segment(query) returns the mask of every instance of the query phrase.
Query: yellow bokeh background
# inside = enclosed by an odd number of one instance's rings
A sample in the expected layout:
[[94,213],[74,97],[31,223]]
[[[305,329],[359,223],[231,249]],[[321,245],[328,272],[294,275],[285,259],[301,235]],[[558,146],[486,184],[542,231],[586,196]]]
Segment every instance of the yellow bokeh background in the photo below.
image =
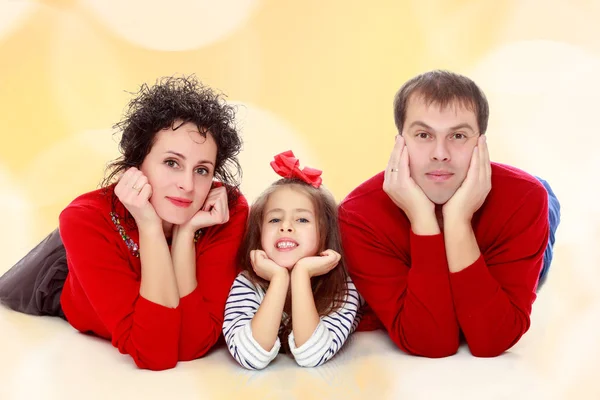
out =
[[[556,257],[547,286],[552,299],[544,304],[555,313],[547,320],[549,333],[544,338],[549,346],[586,341],[572,325],[585,318],[589,327],[600,330],[600,318],[592,319],[590,312],[599,309],[600,255],[600,212],[597,205],[600,137],[596,115],[600,97],[600,1],[588,0],[420,0],[361,2],[357,1],[177,0],[162,2],[107,0],[0,0],[0,217],[5,225],[0,234],[1,274],[57,225],[58,213],[78,194],[98,187],[106,163],[117,155],[117,139],[111,126],[119,120],[130,95],[143,83],[153,83],[159,76],[194,73],[206,84],[224,92],[237,107],[245,148],[241,158],[244,175],[243,189],[250,201],[276,178],[268,164],[274,154],[291,148],[304,164],[324,170],[324,182],[339,201],[358,184],[385,168],[395,133],[392,112],[392,98],[403,82],[422,71],[437,68],[448,69],[471,76],[487,94],[492,112],[488,132],[492,159],[519,167],[549,180],[561,200],[563,221],[557,237]],[[600,345],[575,347],[561,362],[585,366],[589,359],[600,356]],[[581,373],[564,385],[563,390],[576,396],[596,379],[582,366]]]

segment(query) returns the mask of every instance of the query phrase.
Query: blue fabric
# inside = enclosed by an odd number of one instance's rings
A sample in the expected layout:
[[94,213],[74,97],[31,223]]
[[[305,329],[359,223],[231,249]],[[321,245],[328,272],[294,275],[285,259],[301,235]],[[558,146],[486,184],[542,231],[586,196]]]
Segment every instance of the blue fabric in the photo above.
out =
[[560,204],[556,196],[548,183],[544,180],[538,177],[535,177],[541,182],[548,192],[549,226],[549,237],[547,246],[544,254],[542,271],[541,269],[538,284],[538,288],[544,283],[547,277],[553,256],[553,248],[555,241],[555,234],[560,222]]

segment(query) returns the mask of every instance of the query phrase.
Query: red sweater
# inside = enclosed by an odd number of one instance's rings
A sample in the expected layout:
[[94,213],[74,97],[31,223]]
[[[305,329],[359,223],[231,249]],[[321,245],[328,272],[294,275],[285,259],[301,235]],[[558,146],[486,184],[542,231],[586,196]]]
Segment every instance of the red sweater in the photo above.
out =
[[[151,302],[140,295],[141,261],[126,244],[111,217],[112,206],[111,199],[114,187],[110,187],[108,193],[104,195],[102,189],[87,193],[75,199],[60,215],[59,223],[61,237],[66,249],[69,271],[61,297],[61,305],[70,324],[81,332],[89,332],[110,340],[121,353],[131,355],[137,365],[141,368],[160,370],[174,367],[178,361],[187,361],[203,356],[217,341],[221,334],[225,303],[231,286],[236,276],[236,254],[244,233],[248,210],[247,201],[241,196],[236,207],[230,211],[230,220],[225,224],[204,229],[196,245],[196,262],[198,286],[193,292],[181,299],[177,308],[170,308]],[[116,200],[116,212],[127,236],[139,245],[139,234],[136,228],[129,228],[123,219],[126,211],[122,204]]]
[[518,169],[492,162],[492,188],[483,205],[473,216],[472,225],[482,255],[471,265],[457,273],[449,273],[443,234],[422,237],[413,233],[405,213],[395,205],[383,191],[383,172],[365,182],[348,195],[340,205],[339,217],[346,262],[353,281],[377,318],[368,312],[358,330],[374,329],[373,322],[379,319],[395,343],[405,352],[428,357],[443,357],[457,353],[461,330],[473,356],[496,356],[513,346],[530,327],[530,315],[549,232],[547,192],[537,179]]

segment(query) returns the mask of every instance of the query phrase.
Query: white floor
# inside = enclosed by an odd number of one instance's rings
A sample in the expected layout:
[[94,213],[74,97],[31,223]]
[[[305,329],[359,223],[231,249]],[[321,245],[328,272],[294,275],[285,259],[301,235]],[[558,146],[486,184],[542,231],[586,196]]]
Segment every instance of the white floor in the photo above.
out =
[[395,348],[384,332],[357,333],[338,356],[320,368],[302,369],[282,355],[265,371],[253,372],[244,370],[235,363],[224,348],[219,348],[203,359],[179,364],[174,370],[155,372],[138,370],[128,356],[122,355],[106,341],[78,333],[65,322],[56,318],[26,316],[0,307],[0,399],[147,399],[336,399],[512,399],[600,399],[600,301],[596,298],[565,295],[564,286],[551,279],[541,292],[534,306],[532,328],[510,352],[493,359],[480,359],[472,357],[464,345],[456,356],[443,359],[427,359],[405,355]]

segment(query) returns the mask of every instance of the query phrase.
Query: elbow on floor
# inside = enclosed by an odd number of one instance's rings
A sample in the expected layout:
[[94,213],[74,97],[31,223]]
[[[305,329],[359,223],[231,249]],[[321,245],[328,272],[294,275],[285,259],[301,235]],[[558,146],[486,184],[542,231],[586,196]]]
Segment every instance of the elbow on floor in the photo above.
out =
[[418,355],[425,357],[432,358],[442,358],[449,357],[455,355],[458,351],[459,345],[455,346],[438,346],[435,348],[430,349],[426,349]]
[[489,358],[496,357],[501,355],[512,347],[518,342],[522,335],[519,335],[511,340],[497,340],[493,341],[489,340],[483,343],[479,343],[467,342],[470,351],[473,356],[478,357],[485,358]]
[[247,362],[239,362],[239,365],[246,369],[250,371],[256,371],[265,369],[269,364],[262,364],[258,365],[250,364],[246,361]]
[[505,352],[508,348],[500,347],[495,347],[489,346],[487,347],[469,346],[470,351],[473,356],[483,358],[491,358],[499,356]]
[[161,371],[170,369],[174,368],[177,364],[177,359],[169,361],[154,361],[150,363],[147,363],[140,360],[135,360],[136,365],[141,369],[145,369],[155,371]]
[[418,346],[412,346],[407,343],[401,343],[397,341],[396,343],[400,349],[410,354],[430,358],[442,358],[452,356],[458,352],[459,346],[458,340],[452,340],[450,341],[438,341],[430,343],[426,345],[421,344]]

